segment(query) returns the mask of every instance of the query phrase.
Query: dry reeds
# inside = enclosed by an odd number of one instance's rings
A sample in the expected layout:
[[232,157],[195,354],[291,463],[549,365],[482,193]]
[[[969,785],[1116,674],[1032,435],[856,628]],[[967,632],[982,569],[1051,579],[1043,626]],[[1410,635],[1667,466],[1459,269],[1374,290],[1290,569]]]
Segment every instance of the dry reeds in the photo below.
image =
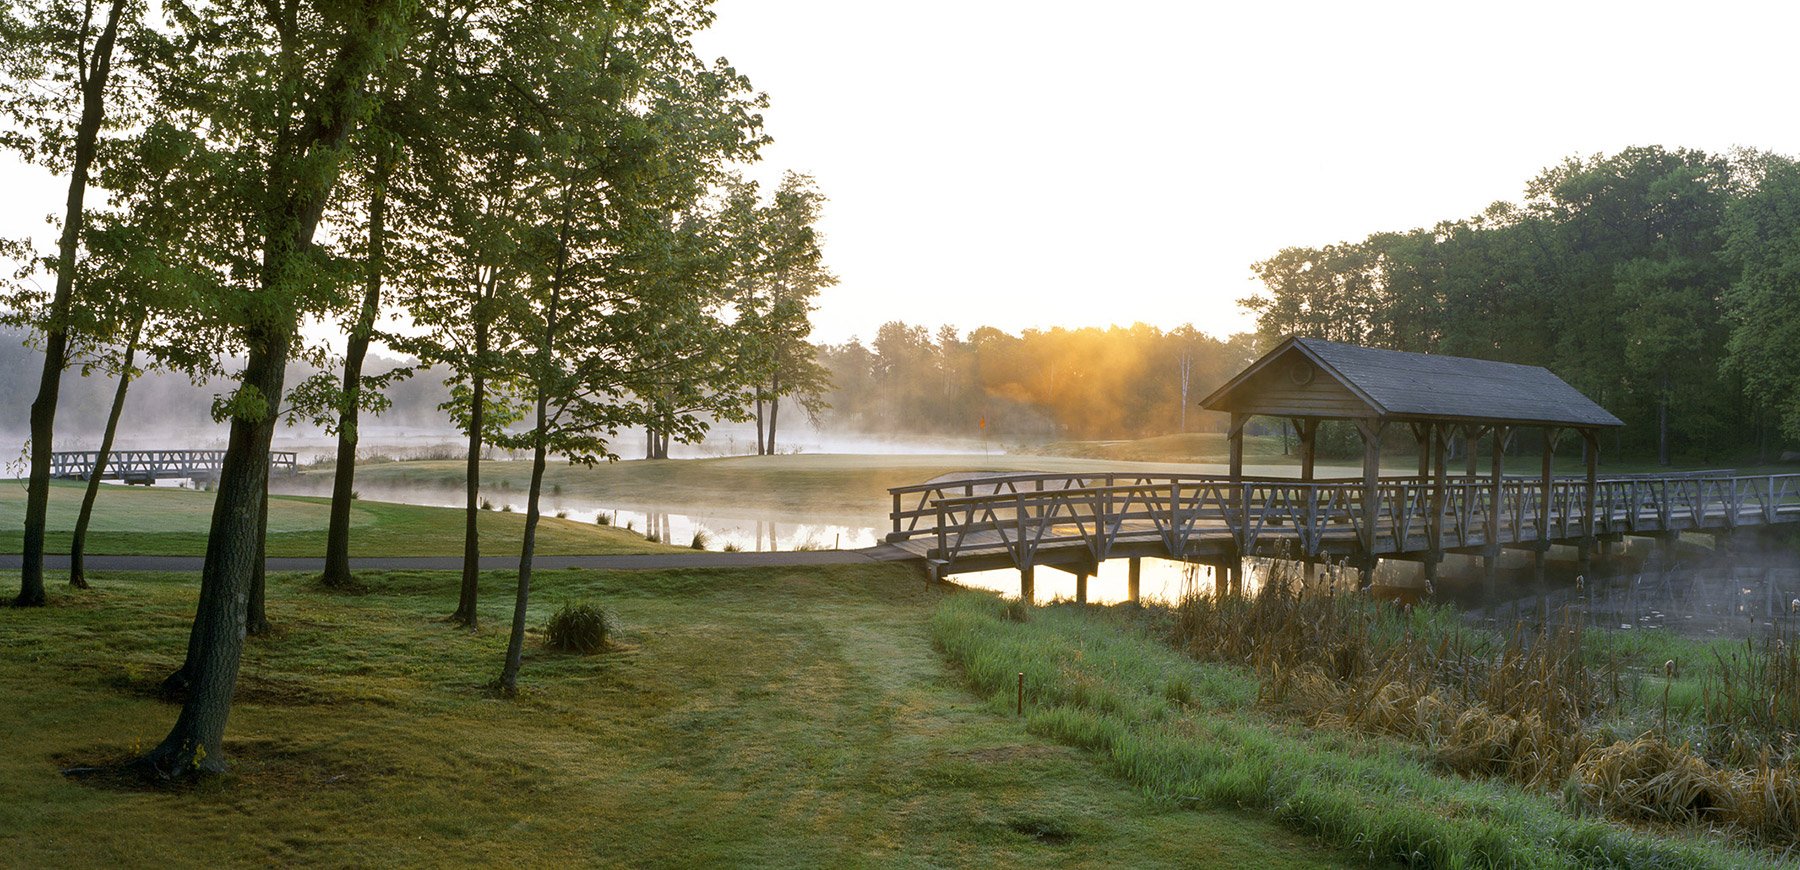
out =
[[[1532,631],[1521,626],[1502,642],[1442,614],[1403,612],[1356,596],[1324,591],[1305,594],[1278,562],[1258,592],[1248,597],[1187,594],[1171,613],[1173,645],[1199,659],[1247,664],[1259,675],[1259,700],[1298,711],[1315,724],[1402,737],[1427,745],[1442,766],[1462,774],[1499,778],[1544,791],[1567,785],[1569,799],[1616,817],[1736,828],[1766,843],[1793,844],[1800,832],[1800,660],[1795,638],[1777,636],[1719,656],[1701,677],[1702,695],[1698,710],[1701,746],[1670,739],[1667,681],[1657,710],[1661,731],[1622,741],[1605,736],[1601,720],[1624,713],[1617,660],[1596,664],[1586,660],[1579,621],[1565,614]],[[1669,682],[1677,678],[1672,661],[1661,676]]]

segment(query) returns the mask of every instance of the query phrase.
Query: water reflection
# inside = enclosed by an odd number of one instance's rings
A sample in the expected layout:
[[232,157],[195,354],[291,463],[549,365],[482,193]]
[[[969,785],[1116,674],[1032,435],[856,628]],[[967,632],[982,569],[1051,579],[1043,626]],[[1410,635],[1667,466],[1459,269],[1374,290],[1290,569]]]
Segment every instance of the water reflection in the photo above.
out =
[[[1751,637],[1773,629],[1800,630],[1800,562],[1791,548],[1751,546],[1721,553],[1691,542],[1669,549],[1645,541],[1616,546],[1611,558],[1594,561],[1586,572],[1580,571],[1572,548],[1553,548],[1540,579],[1529,553],[1507,552],[1490,578],[1478,557],[1448,555],[1434,587],[1428,587],[1417,563],[1383,560],[1369,589],[1359,590],[1356,571],[1328,563],[1307,570],[1298,563],[1267,559],[1245,560],[1241,590],[1252,595],[1276,575],[1314,590],[1357,591],[1400,604],[1437,603],[1458,607],[1472,623],[1502,628],[1573,617],[1592,627],[1633,631],[1666,631],[1693,637]],[[1148,558],[1142,559],[1141,598],[1147,602],[1174,603],[1186,594],[1216,595],[1221,571],[1210,565]],[[1128,601],[1128,559],[1102,562],[1097,576],[1088,579],[1087,600],[1098,605]],[[1034,599],[1040,603],[1077,598],[1076,576],[1041,565],[1034,573]],[[1017,598],[1021,590],[1020,573],[1012,568],[954,575],[953,582]]]

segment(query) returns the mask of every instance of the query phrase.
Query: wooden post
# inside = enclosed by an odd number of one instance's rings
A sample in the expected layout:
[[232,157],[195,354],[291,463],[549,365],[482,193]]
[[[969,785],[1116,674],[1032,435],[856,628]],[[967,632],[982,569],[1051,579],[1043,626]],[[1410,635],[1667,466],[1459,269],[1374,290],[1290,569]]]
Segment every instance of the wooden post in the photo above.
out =
[[1128,601],[1133,604],[1140,604],[1141,578],[1141,557],[1131,557],[1128,563],[1129,567],[1128,576]]
[[1295,418],[1294,423],[1300,439],[1301,459],[1301,479],[1307,482],[1315,480],[1316,439],[1319,423],[1316,419]]
[[1581,573],[1585,574],[1590,568],[1590,555],[1592,551],[1596,533],[1597,469],[1599,448],[1597,434],[1593,428],[1579,430],[1584,443],[1585,465],[1585,492],[1582,499],[1584,515],[1582,526],[1583,539],[1581,549]]
[[1541,472],[1541,489],[1542,497],[1539,507],[1539,514],[1537,551],[1541,553],[1548,549],[1550,542],[1549,528],[1554,484],[1552,469],[1554,446],[1557,429],[1553,427],[1545,427],[1543,431],[1543,442]]
[[1477,449],[1480,438],[1487,432],[1487,427],[1465,426],[1462,429],[1465,441],[1465,475],[1472,480],[1479,475],[1479,454]]
[[1032,604],[1035,600],[1034,579],[1034,567],[1030,565],[1020,567],[1020,597],[1023,602],[1028,605]]
[[1373,572],[1378,558],[1375,550],[1377,528],[1380,521],[1380,446],[1382,430],[1385,424],[1377,419],[1356,418],[1355,423],[1364,442],[1362,502],[1363,523],[1360,531],[1363,556],[1359,571],[1363,586],[1368,586],[1372,582]]
[[1243,473],[1243,445],[1244,429],[1250,415],[1232,411],[1228,438],[1230,454],[1229,467],[1230,485],[1226,500],[1227,523],[1235,535],[1243,533],[1248,527],[1248,506],[1244,500]]
[[1494,426],[1492,432],[1490,494],[1490,506],[1487,519],[1486,540],[1484,550],[1484,567],[1491,578],[1496,569],[1501,546],[1501,519],[1503,515],[1504,483],[1504,450],[1507,433],[1506,427]]
[[1424,480],[1429,479],[1431,472],[1431,454],[1433,425],[1429,423],[1412,423],[1410,427],[1417,444],[1417,453],[1418,467],[1417,478]]
[[1079,605],[1086,605],[1088,601],[1088,584],[1089,574],[1084,571],[1076,571],[1076,603]]
[[1243,476],[1243,465],[1244,451],[1243,446],[1244,428],[1250,415],[1239,412],[1232,412],[1230,418],[1230,427],[1228,436],[1230,455],[1230,476],[1234,484],[1240,482]]
[[1432,427],[1433,435],[1430,442],[1435,454],[1430,520],[1427,525],[1427,531],[1430,537],[1425,558],[1424,573],[1428,588],[1434,587],[1437,577],[1438,564],[1443,558],[1442,538],[1444,529],[1444,516],[1446,507],[1448,427],[1440,425]]

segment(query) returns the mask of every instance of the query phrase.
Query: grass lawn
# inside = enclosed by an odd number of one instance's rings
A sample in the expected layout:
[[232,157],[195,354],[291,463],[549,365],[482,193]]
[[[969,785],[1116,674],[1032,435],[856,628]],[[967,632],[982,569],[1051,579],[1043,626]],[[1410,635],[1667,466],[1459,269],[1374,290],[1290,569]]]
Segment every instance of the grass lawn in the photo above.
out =
[[931,644],[930,614],[943,598],[900,566],[858,566],[824,571],[543,572],[529,623],[537,629],[562,602],[591,597],[617,613],[621,646],[593,658],[549,653],[531,638],[518,701],[491,700],[481,688],[499,673],[509,596],[499,575],[486,578],[485,630],[472,636],[438,621],[455,603],[450,574],[364,574],[368,595],[326,595],[295,574],[271,576],[269,609],[278,633],[249,642],[227,744],[235,771],[221,780],[176,793],[108,790],[65,780],[59,767],[117,759],[155,743],[173,722],[177,708],[149,697],[150,687],[180,661],[195,596],[191,575],[104,575],[96,592],[74,593],[53,582],[50,608],[0,611],[0,832],[0,863],[18,866],[214,865],[815,866],[873,865],[1299,867],[1342,865],[1355,856],[1323,848],[1264,815],[1147,797],[1098,759],[974,696]]
[[[203,555],[214,499],[211,492],[165,487],[105,486],[97,499],[87,549],[89,555]],[[359,500],[352,506],[351,556],[415,556],[462,554],[465,516],[461,510]],[[276,557],[323,557],[329,508],[328,499],[297,496],[271,496],[267,553]],[[591,555],[674,551],[680,548],[645,541],[643,535],[546,516],[538,527],[537,552],[544,555]],[[67,553],[85,484],[59,481],[52,484],[48,524],[48,552]],[[482,512],[479,525],[484,555],[519,554],[523,531],[523,513]],[[20,553],[26,489],[23,481],[0,481],[0,552]]]

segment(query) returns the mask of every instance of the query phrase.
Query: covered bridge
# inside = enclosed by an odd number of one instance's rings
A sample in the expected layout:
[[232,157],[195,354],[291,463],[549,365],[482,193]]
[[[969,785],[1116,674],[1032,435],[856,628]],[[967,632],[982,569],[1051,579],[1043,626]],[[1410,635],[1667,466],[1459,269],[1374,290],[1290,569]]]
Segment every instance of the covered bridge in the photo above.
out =
[[[1399,426],[1409,430],[1418,446],[1418,483],[1429,483],[1428,540],[1434,542],[1426,561],[1428,577],[1436,573],[1448,481],[1447,458],[1453,437],[1463,436],[1468,478],[1480,474],[1478,445],[1485,437],[1490,446],[1490,504],[1501,504],[1504,450],[1509,434],[1524,427],[1543,430],[1540,493],[1535,505],[1540,523],[1548,519],[1554,482],[1551,467],[1557,431],[1570,428],[1584,440],[1587,478],[1582,516],[1593,517],[1599,429],[1621,426],[1623,422],[1545,368],[1492,361],[1379,349],[1309,338],[1289,337],[1201,402],[1204,408],[1229,413],[1230,474],[1233,480],[1243,480],[1243,439],[1246,422],[1257,416],[1290,419],[1300,438],[1302,480],[1314,481],[1316,440],[1321,420],[1344,420],[1354,424],[1363,444],[1362,485],[1366,504],[1376,503],[1382,444]],[[1500,511],[1488,510],[1486,556],[1498,556]],[[1364,553],[1374,554],[1375,524],[1364,523]],[[1584,550],[1594,531],[1584,528]]]

